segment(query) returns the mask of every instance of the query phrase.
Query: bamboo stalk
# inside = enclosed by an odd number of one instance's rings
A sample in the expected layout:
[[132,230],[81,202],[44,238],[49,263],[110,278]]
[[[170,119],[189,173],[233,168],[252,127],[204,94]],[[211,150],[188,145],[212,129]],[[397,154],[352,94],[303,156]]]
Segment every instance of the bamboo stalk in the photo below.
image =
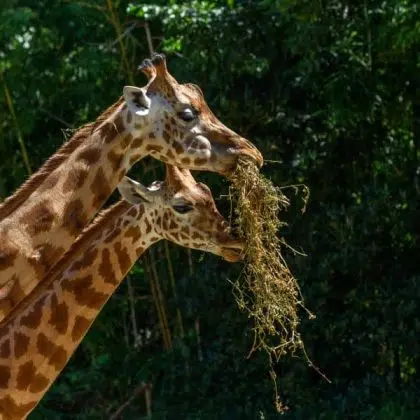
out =
[[17,133],[18,142],[20,146],[22,156],[28,175],[32,175],[32,172],[26,147],[21,130],[20,129],[18,121],[16,115],[12,99],[5,79],[2,71],[0,71],[0,75],[3,83],[6,100],[13,122],[15,129]]
[[122,35],[121,27],[119,19],[115,12],[113,5],[112,0],[106,0],[110,16],[111,21],[116,33],[118,42],[120,47],[120,50],[124,65],[126,73],[129,79],[130,84],[134,85],[134,78],[128,61],[125,47],[123,42]]
[[162,333],[164,345],[164,348],[167,348],[166,338],[164,332],[164,326],[158,301],[154,278],[152,273],[151,272],[150,263],[150,259],[148,253],[144,254],[143,258],[145,269],[146,278],[148,279],[150,288],[152,294],[152,298],[154,302],[158,317],[159,326]]
[[[197,353],[198,359],[200,362],[203,361],[203,354],[201,346],[200,326],[199,317],[197,317],[194,322],[194,326],[196,335]],[[187,249],[188,255],[189,274],[192,277],[194,273],[194,269],[191,249]]]
[[151,400],[152,402],[152,391],[153,385],[149,383],[142,383],[136,388],[132,394],[116,411],[116,412],[109,417],[109,420],[114,420],[119,419],[123,412],[133,401],[136,398],[141,394],[144,393],[145,397],[146,413],[148,419],[152,418]]
[[127,288],[129,297],[130,305],[131,320],[132,324],[134,340],[134,348],[138,348],[140,346],[141,338],[138,332],[135,309],[135,303],[134,294],[131,282],[130,276],[127,276]]
[[150,249],[149,253],[151,254],[152,258],[151,265],[151,269],[155,282],[156,293],[159,305],[161,309],[162,315],[162,319],[164,335],[166,342],[166,350],[172,349],[172,341],[170,329],[167,316],[165,305],[165,301],[163,293],[159,283],[158,276],[156,268],[156,263],[155,265],[156,258],[154,258],[153,249]]
[[152,293],[152,297],[157,311],[159,325],[162,332],[163,338],[164,347],[167,351],[172,348],[172,342],[170,333],[163,299],[163,295],[160,289],[155,266],[154,261],[153,255],[151,255],[151,248],[144,257],[145,267],[147,274]]
[[181,338],[185,337],[184,336],[184,331],[182,315],[180,308],[178,304],[178,298],[176,290],[176,284],[172,261],[169,250],[168,242],[165,240],[164,245],[165,256],[167,261],[168,267],[168,272],[172,291],[176,304],[176,314],[178,326]]

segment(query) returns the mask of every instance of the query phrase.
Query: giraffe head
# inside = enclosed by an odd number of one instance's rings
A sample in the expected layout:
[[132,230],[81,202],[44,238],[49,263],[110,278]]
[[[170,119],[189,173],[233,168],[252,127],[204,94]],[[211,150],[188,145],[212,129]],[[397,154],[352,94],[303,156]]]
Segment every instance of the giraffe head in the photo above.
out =
[[247,140],[228,128],[217,119],[208,106],[200,88],[193,84],[180,84],[168,73],[164,56],[160,54],[155,54],[152,60],[146,59],[140,67],[149,80],[146,86],[141,88],[130,86],[124,86],[123,96],[128,107],[127,121],[131,124],[134,140],[139,137],[146,124],[149,136],[155,140],[153,146],[146,150],[155,158],[182,167],[191,169],[212,171],[228,175],[234,170],[239,157],[245,157],[252,160],[260,167],[263,162],[262,155],[254,145]]
[[166,165],[166,176],[165,181],[155,181],[150,186],[146,187],[126,176],[120,183],[118,189],[125,200],[135,205],[143,203],[147,205],[148,213],[152,217],[151,224],[156,234],[160,237],[176,243],[182,246],[209,252],[221,256],[229,262],[235,262],[243,258],[241,254],[245,244],[232,234],[226,220],[218,211],[211,192],[206,185],[196,182],[188,170],[175,167],[171,165]]

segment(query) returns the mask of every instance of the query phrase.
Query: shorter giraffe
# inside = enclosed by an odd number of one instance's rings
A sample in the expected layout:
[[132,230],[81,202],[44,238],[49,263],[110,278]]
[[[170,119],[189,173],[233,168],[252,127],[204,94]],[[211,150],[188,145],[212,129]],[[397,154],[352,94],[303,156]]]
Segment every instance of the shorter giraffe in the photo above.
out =
[[0,324],[0,420],[15,420],[25,418],[34,408],[62,370],[86,333],[103,306],[116,289],[140,255],[152,244],[162,239],[167,239],[180,245],[214,253],[231,262],[240,261],[244,243],[233,236],[226,221],[217,209],[210,190],[207,186],[196,182],[189,171],[167,165],[165,182],[155,182],[147,188],[125,176],[119,187],[124,199],[100,214],[94,223],[86,229],[59,263],[52,269],[51,276],[14,308],[7,320]]

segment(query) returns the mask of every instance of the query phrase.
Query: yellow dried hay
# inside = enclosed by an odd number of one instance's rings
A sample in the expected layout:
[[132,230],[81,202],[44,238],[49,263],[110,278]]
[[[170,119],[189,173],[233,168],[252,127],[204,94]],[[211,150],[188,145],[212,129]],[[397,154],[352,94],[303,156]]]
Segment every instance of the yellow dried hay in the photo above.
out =
[[[293,353],[298,349],[305,350],[298,329],[299,319],[298,312],[299,308],[305,309],[298,284],[288,268],[281,254],[281,247],[286,245],[285,241],[277,236],[280,228],[283,224],[279,219],[278,212],[290,206],[287,197],[267,179],[260,174],[258,168],[250,160],[241,160],[231,179],[230,197],[238,225],[239,235],[246,240],[246,264],[242,275],[233,283],[235,296],[240,309],[247,311],[254,322],[254,341],[250,354],[256,350],[265,350],[269,356],[271,364],[287,352]],[[309,190],[304,186],[304,203],[308,200]],[[280,402],[276,392],[276,405],[281,411]],[[275,383],[275,374],[272,368],[270,373]]]

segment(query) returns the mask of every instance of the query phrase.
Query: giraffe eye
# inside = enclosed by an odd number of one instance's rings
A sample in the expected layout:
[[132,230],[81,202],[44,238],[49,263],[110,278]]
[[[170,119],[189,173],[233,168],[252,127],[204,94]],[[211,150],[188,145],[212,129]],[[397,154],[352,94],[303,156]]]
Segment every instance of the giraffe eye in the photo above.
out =
[[174,210],[179,213],[182,214],[188,213],[189,212],[193,210],[193,206],[188,204],[181,204],[177,205],[173,205]]
[[177,113],[178,117],[184,121],[189,122],[193,121],[196,117],[196,112],[195,112],[190,108],[185,108],[185,109]]

